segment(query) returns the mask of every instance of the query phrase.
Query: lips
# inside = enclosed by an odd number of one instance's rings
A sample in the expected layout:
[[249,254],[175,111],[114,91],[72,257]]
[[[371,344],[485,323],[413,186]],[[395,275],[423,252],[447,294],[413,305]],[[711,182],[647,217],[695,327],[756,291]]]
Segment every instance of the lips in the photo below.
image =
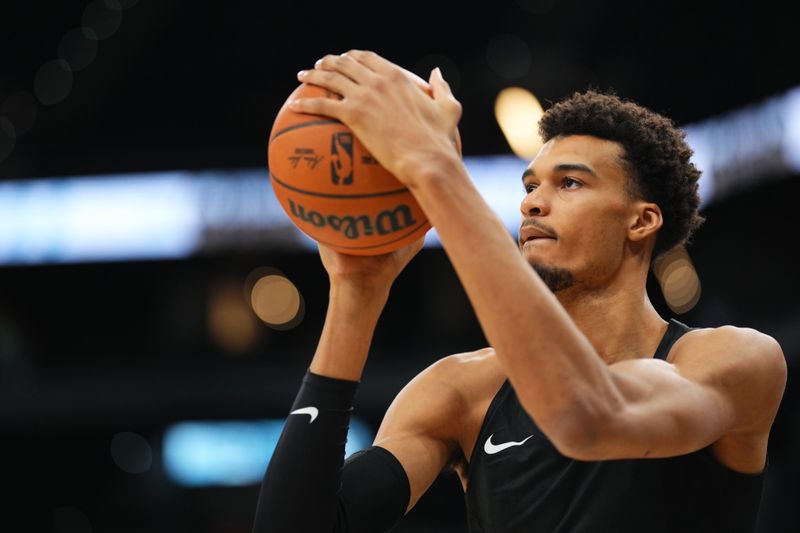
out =
[[519,234],[519,239],[520,243],[524,243],[529,241],[541,239],[556,239],[553,235],[540,228],[532,226],[521,227]]

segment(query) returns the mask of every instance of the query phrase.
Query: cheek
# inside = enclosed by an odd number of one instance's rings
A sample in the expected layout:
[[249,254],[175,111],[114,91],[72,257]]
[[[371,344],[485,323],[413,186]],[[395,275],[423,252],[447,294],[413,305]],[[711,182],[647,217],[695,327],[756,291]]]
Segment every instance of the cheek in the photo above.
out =
[[625,229],[622,223],[622,213],[605,211],[587,214],[567,237],[564,243],[568,243],[569,255],[576,258],[583,258],[583,262],[595,265],[619,258],[624,245],[625,237]]

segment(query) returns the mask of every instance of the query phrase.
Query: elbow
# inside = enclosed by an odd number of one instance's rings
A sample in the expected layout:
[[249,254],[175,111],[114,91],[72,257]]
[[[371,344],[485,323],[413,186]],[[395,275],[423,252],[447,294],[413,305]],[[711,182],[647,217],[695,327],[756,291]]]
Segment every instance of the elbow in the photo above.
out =
[[574,404],[557,416],[553,416],[549,423],[542,430],[559,453],[569,458],[584,461],[596,461],[610,458],[607,443],[618,418],[612,409],[603,408],[596,403],[589,406]]
[[599,453],[599,444],[600,440],[598,432],[598,427],[590,420],[582,420],[563,424],[562,423],[560,428],[549,436],[552,444],[560,454],[571,459],[586,461],[593,461],[602,459]]

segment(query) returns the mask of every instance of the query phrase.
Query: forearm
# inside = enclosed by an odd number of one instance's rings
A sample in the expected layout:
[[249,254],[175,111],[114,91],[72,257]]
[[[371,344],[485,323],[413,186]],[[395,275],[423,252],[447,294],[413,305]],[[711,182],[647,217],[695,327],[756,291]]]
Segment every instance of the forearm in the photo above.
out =
[[252,533],[279,531],[304,533],[331,532],[363,533],[369,531],[385,531],[402,517],[409,498],[408,482],[402,467],[392,455],[383,450],[371,450],[343,467],[349,422],[358,381],[365,362],[375,324],[386,299],[384,291],[364,291],[347,284],[332,284],[328,313],[316,354],[295,400],[262,482]]
[[[585,428],[594,406],[602,406],[602,399],[607,397],[612,404],[615,391],[608,369],[549,289],[522,257],[516,244],[501,221],[482,198],[459,161],[449,160],[412,187],[415,197],[435,228],[474,308],[488,341],[495,348],[498,358],[525,408],[552,437],[567,435],[571,438],[577,428]],[[566,427],[567,422],[577,427]]]
[[389,451],[373,447],[354,455],[344,463],[346,439],[356,383],[321,377],[308,372],[291,409],[315,410],[289,416],[264,477],[259,495],[252,533],[286,532],[291,533],[367,533],[390,530],[403,516],[410,497],[409,482],[402,465]]
[[311,371],[318,375],[353,381],[359,381],[366,362],[371,342],[378,319],[388,297],[389,288],[379,289],[342,283],[331,283],[329,305],[319,343],[310,367]]
[[303,413],[290,414],[265,473],[258,499],[253,533],[267,533],[271,531],[295,531],[299,532],[334,531],[337,513],[337,501],[340,488],[341,468],[344,460],[346,439],[353,400],[358,385],[354,382],[330,379],[307,373],[290,412],[302,409]]

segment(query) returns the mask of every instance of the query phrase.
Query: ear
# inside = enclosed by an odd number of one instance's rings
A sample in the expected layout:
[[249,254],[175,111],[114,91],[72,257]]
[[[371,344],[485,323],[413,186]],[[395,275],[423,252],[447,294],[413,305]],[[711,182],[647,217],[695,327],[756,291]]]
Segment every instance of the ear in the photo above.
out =
[[663,219],[661,211],[657,204],[642,201],[634,203],[634,209],[628,231],[628,237],[631,241],[640,242],[655,234],[660,229],[663,224]]

